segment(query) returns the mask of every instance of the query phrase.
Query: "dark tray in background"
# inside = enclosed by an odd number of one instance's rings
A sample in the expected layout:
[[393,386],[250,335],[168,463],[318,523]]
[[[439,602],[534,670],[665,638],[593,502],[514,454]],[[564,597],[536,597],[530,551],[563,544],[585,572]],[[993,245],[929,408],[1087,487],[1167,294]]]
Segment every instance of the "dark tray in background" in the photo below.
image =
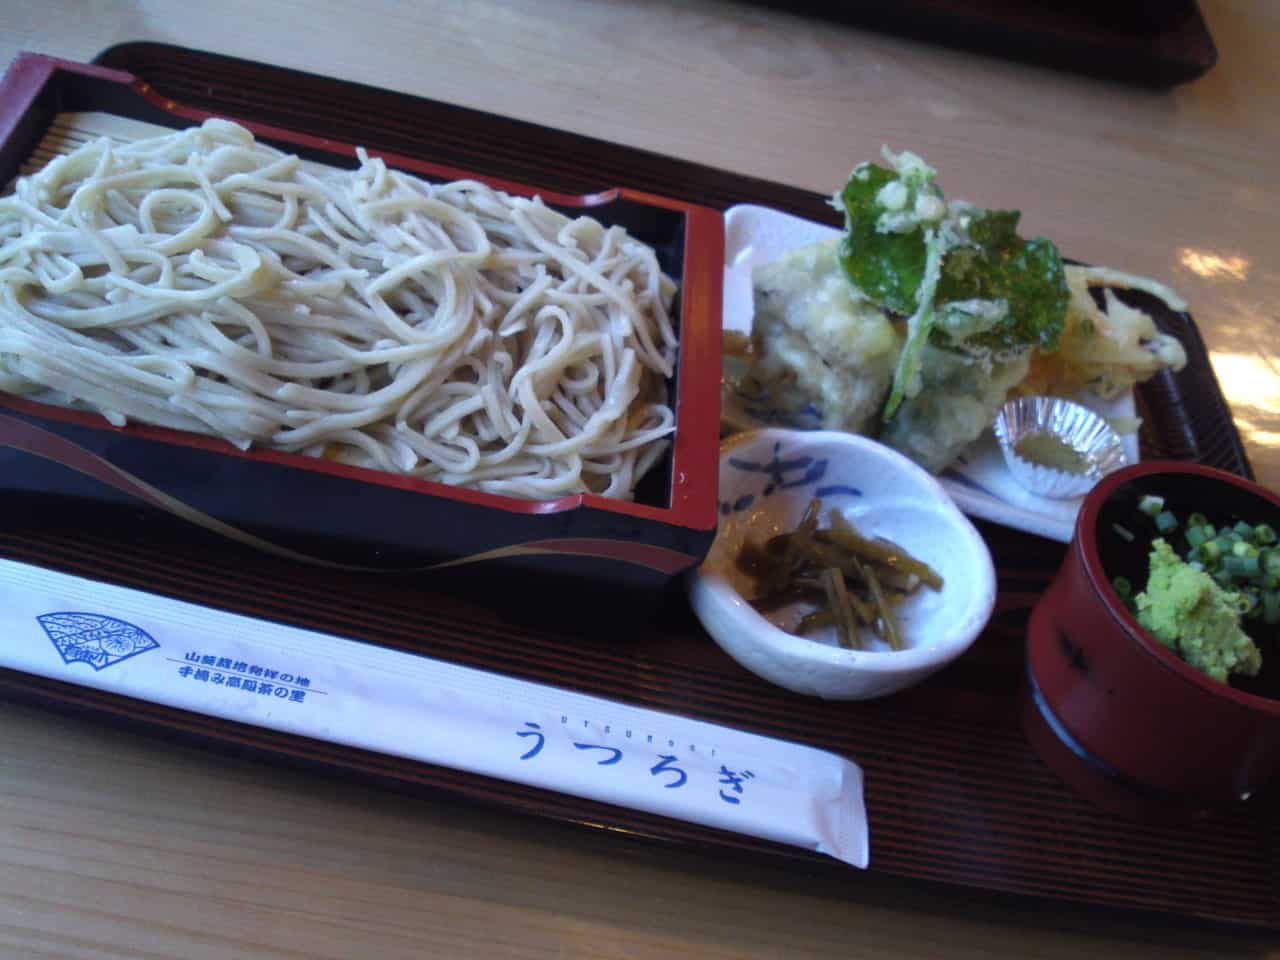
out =
[[789,0],[746,0],[757,5],[779,8],[808,17],[824,19],[987,55],[1145,87],[1163,88],[1195,80],[1217,63],[1217,49],[1195,0],[901,0],[887,3],[882,0]]
[[[873,853],[868,875],[804,851],[556,794],[164,708],[10,671],[0,672],[0,695],[141,726],[152,731],[376,780],[404,789],[451,794],[526,814],[612,829],[719,857],[750,858],[834,879],[829,889],[853,897],[878,875],[1107,907],[1280,929],[1280,819],[1261,803],[1188,827],[1137,826],[1105,816],[1074,795],[1039,762],[1022,735],[1016,713],[1026,616],[1061,560],[1063,546],[993,525],[982,525],[1000,572],[1000,597],[991,625],[968,655],[911,692],[869,703],[824,703],[768,686],[733,663],[707,638],[677,593],[640,621],[590,620],[572,611],[543,614],[539,604],[493,603],[495,595],[519,599],[519,584],[495,579],[483,585],[318,570],[289,565],[162,517],[138,518],[140,525],[73,525],[52,511],[21,512],[0,503],[0,555],[175,597],[806,743],[853,757],[864,768]],[[162,96],[195,107],[574,194],[614,185],[721,209],[739,202],[758,203],[831,222],[824,197],[480,112],[243,61],[169,47],[141,44],[109,49],[99,61],[142,77]],[[1193,321],[1167,312],[1160,322],[1184,341],[1191,362],[1181,374],[1162,376],[1140,390],[1144,450],[1249,474],[1248,463]]]

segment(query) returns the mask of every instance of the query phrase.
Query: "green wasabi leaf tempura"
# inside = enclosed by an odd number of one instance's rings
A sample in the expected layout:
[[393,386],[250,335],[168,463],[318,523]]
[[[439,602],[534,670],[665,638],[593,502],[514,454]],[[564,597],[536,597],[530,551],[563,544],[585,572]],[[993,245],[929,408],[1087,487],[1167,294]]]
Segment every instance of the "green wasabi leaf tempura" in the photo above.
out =
[[846,229],[840,245],[840,260],[847,277],[863,296],[890,312],[908,318],[906,338],[882,417],[891,419],[904,400],[914,398],[922,388],[921,366],[927,354],[921,349],[926,342],[990,362],[1004,361],[1032,346],[1046,352],[1055,349],[1064,326],[1069,296],[1062,260],[1054,244],[1042,238],[1025,240],[1017,235],[1018,211],[990,211],[963,203],[947,204],[934,181],[935,173],[921,158],[906,152],[897,155],[885,151],[888,168],[866,162],[856,168],[834,204],[845,212]]

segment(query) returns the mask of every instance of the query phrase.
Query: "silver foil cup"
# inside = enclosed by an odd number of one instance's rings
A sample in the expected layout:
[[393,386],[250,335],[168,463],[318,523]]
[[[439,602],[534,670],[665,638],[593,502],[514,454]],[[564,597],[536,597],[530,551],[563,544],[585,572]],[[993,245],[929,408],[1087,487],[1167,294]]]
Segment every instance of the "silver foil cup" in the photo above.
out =
[[[1006,403],[997,415],[994,432],[1009,470],[1015,479],[1028,490],[1042,496],[1058,499],[1082,497],[1103,477],[1128,464],[1120,435],[1102,417],[1082,405],[1056,397],[1035,396],[1017,398]],[[1043,433],[1060,441],[1082,458],[1085,469],[1081,473],[1058,469],[1028,460],[1017,452],[1018,445],[1030,436]]]

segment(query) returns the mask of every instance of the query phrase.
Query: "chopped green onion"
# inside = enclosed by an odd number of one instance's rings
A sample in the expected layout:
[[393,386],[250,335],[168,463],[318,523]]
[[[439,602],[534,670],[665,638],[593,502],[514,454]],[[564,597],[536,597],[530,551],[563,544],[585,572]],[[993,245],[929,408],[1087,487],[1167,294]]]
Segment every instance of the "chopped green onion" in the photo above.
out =
[[1162,511],[1155,517],[1155,521],[1157,529],[1160,533],[1165,534],[1170,533],[1178,527],[1178,521],[1172,512],[1166,511]]
[[1247,557],[1257,557],[1260,552],[1257,546],[1247,542],[1242,541],[1233,544],[1233,552],[1236,556]]
[[1119,536],[1127,542],[1132,542],[1136,539],[1134,533],[1117,523],[1112,525],[1113,531]]
[[1242,538],[1250,538],[1254,533],[1254,528],[1250,525],[1242,521],[1238,521],[1232,529],[1236,533]]
[[1263,619],[1265,623],[1270,624],[1280,623],[1280,592],[1273,590],[1269,590],[1262,595],[1263,611]]
[[1253,538],[1254,542],[1260,545],[1270,545],[1276,543],[1277,539],[1277,535],[1275,530],[1270,525],[1263,523],[1254,528]]
[[1208,526],[1209,522],[1207,518],[1203,513],[1195,512],[1188,517],[1187,523],[1188,527],[1197,526]]
[[1280,577],[1280,549],[1272,548],[1263,552],[1262,559],[1263,569],[1266,575],[1270,577]]
[[1163,511],[1165,502],[1163,497],[1154,495],[1145,495],[1139,500],[1138,509],[1142,512],[1153,518]]
[[1261,569],[1257,556],[1243,556],[1233,555],[1225,558],[1223,564],[1223,570],[1232,577],[1257,577],[1261,575]]
[[1206,566],[1210,566],[1221,557],[1223,550],[1221,544],[1215,539],[1204,541],[1197,549],[1199,557],[1205,562]]
[[1189,545],[1193,550],[1209,539],[1211,535],[1207,533],[1204,527],[1199,525],[1188,525],[1185,531],[1185,537]]
[[1122,576],[1117,576],[1112,580],[1112,584],[1118,595],[1123,599],[1127,600],[1132,595],[1132,584],[1128,579]]

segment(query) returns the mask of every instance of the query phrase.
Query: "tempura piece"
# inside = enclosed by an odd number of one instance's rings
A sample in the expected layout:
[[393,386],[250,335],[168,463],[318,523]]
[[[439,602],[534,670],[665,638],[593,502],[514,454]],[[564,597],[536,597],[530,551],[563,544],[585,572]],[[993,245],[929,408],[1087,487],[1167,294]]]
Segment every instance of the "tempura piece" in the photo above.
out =
[[[1065,328],[1056,352],[1035,354],[1028,377],[1018,388],[1020,393],[1072,396],[1086,389],[1105,399],[1115,397],[1167,367],[1177,372],[1186,365],[1186,352],[1177,338],[1159,331],[1150,315],[1121,301],[1113,291],[1113,287],[1131,287],[1157,296],[1175,310],[1184,308],[1182,302],[1165,287],[1110,270],[1071,266],[1066,271],[1071,296]],[[1101,287],[1105,305],[1098,307],[1090,288]]]
[[883,424],[880,440],[935,474],[945,468],[993,422],[1010,389],[1025,377],[1030,361],[1030,352],[1017,352],[1004,360],[971,356],[930,345],[925,346],[922,368],[923,388],[914,396],[904,401],[893,418]]
[[850,284],[837,259],[835,240],[795,249],[753,272],[755,361],[745,382],[768,394],[772,406],[799,411],[810,405],[820,413],[823,428],[870,433],[892,377],[901,342],[887,313],[865,298]]

